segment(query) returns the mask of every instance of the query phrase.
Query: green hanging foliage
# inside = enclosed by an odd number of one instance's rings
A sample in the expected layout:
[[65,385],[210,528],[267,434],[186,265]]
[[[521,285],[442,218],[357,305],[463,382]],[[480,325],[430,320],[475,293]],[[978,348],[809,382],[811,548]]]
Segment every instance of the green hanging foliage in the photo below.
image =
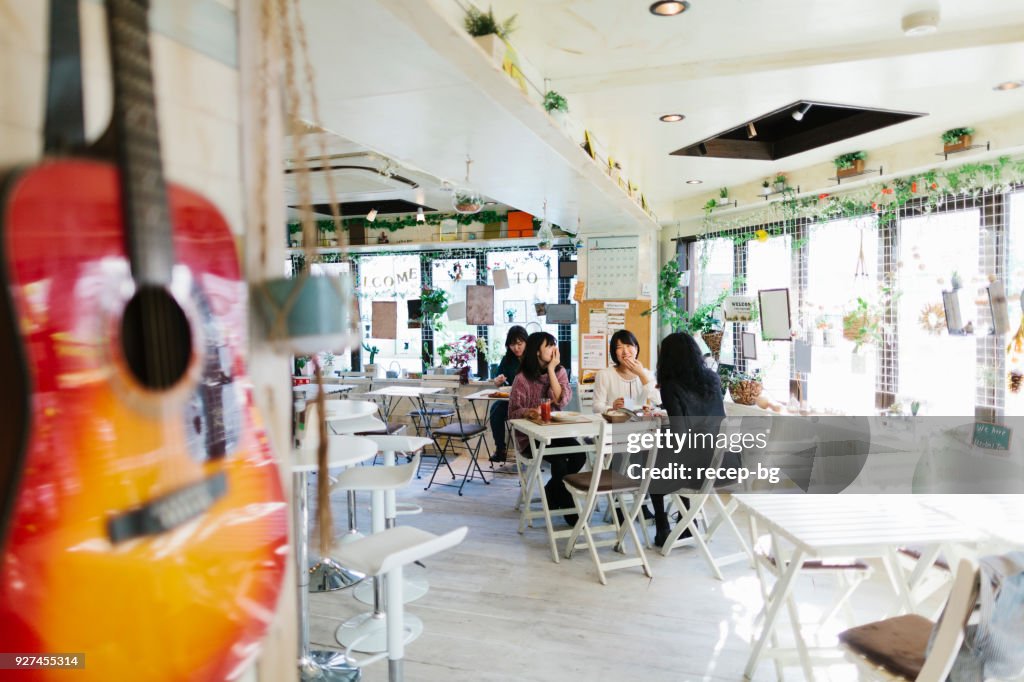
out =
[[[923,211],[930,214],[950,195],[966,195],[976,198],[985,192],[998,191],[1024,182],[1024,158],[1019,159],[1003,156],[991,162],[966,164],[946,170],[935,169],[873,185],[851,192],[840,194],[822,193],[816,196],[798,198],[794,189],[787,188],[781,200],[770,202],[763,208],[737,217],[723,218],[706,213],[699,239],[728,238],[738,245],[754,239],[790,234],[800,221],[823,223],[834,220],[876,215],[880,224],[894,221],[902,207],[912,201],[920,202]],[[799,248],[795,240],[793,248]]]

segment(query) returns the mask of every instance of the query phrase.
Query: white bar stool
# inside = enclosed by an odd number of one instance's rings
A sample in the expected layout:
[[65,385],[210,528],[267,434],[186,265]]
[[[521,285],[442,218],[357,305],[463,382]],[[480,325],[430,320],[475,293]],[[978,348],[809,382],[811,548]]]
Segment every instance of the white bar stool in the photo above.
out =
[[[387,651],[355,662],[356,666],[363,667],[387,656],[389,663],[389,682],[400,682],[404,679],[403,662],[405,645],[407,641],[402,594],[402,576],[404,566],[423,559],[459,544],[465,537],[468,529],[464,526],[440,536],[408,526],[392,528],[353,542],[336,546],[333,555],[340,562],[368,575],[384,578],[386,597],[386,629]],[[354,648],[360,648],[360,642],[354,642]]]
[[[396,453],[412,454],[419,452],[432,443],[431,439],[417,436],[393,435],[366,435],[365,437],[377,442],[379,452],[382,456],[384,466],[394,466],[396,461]],[[396,501],[396,492],[388,489],[385,493],[385,522],[387,528],[394,527],[398,514],[412,514],[421,512],[422,508],[417,505],[411,505],[411,508],[400,509]],[[420,575],[410,575],[406,572],[403,594],[407,603],[417,600],[428,592],[429,584],[426,578]],[[378,600],[375,595],[375,585],[371,580],[354,587],[353,596],[358,600],[367,604],[376,604]]]
[[[393,495],[395,489],[406,486],[412,481],[419,463],[417,454],[412,462],[401,466],[379,467],[366,466],[350,468],[340,474],[332,488],[353,491],[370,491],[372,495],[372,526],[374,536],[387,530],[389,520],[393,525],[393,517],[386,517],[385,495]],[[376,653],[386,651],[388,647],[386,636],[386,617],[383,582],[378,578],[372,578],[373,611],[360,614],[343,623],[336,631],[336,640],[348,650],[354,650],[366,653]],[[405,625],[409,634],[407,642],[416,639],[423,630],[422,622],[415,616],[407,615]]]
[[[317,454],[314,448],[295,450],[291,467],[293,475],[293,518],[298,600],[299,654],[299,669],[302,680],[358,680],[358,671],[334,651],[311,651],[309,631],[309,599],[311,570],[305,570],[309,562],[308,474],[317,469]],[[351,466],[377,455],[376,444],[364,438],[331,436],[328,440],[328,467]],[[324,557],[318,565],[331,567],[353,581],[364,580],[366,573],[341,568],[331,557]]]

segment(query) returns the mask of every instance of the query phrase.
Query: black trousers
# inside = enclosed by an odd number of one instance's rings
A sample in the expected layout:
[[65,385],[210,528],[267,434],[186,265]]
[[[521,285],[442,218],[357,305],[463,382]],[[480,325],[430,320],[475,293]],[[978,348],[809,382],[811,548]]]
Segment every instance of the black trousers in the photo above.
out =
[[[578,472],[582,469],[587,460],[585,451],[580,451],[548,456],[543,459],[549,464],[551,471],[551,476],[544,488],[545,497],[550,509],[570,509],[574,507],[572,496],[565,487],[562,480],[566,475]],[[580,446],[575,438],[554,439],[548,447],[557,448]]]

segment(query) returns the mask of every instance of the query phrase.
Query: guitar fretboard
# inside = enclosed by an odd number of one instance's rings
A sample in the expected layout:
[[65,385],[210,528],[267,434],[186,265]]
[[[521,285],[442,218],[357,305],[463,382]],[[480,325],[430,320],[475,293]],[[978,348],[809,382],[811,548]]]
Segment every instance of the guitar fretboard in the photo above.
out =
[[171,225],[161,158],[148,36],[148,0],[107,0],[107,19],[110,38],[114,94],[113,119],[121,177],[122,199],[129,254],[133,275],[138,284],[169,285],[174,256]]

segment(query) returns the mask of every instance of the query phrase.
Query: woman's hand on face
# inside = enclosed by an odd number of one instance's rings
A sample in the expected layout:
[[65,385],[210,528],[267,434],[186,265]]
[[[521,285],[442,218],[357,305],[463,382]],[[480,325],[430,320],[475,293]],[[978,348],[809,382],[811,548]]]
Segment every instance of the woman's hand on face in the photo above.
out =
[[625,402],[623,397],[619,397],[613,401],[612,408],[615,409],[620,409],[624,407]]
[[560,363],[560,354],[559,350],[557,346],[555,346],[553,352],[551,360],[548,367],[552,371],[554,371]]
[[636,376],[643,378],[644,374],[644,368],[638,360],[632,358],[628,358],[621,361],[621,363],[628,371]]

